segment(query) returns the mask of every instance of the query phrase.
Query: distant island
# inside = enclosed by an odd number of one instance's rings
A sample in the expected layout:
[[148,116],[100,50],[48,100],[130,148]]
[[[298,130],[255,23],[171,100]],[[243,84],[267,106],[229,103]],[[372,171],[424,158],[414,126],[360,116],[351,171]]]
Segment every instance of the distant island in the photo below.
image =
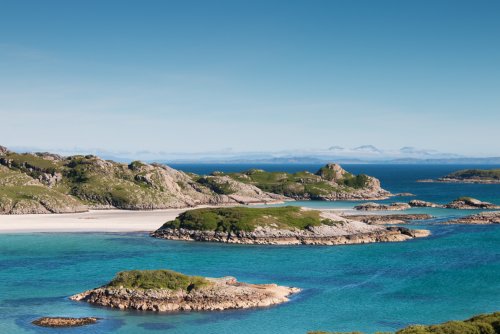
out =
[[455,183],[468,183],[491,184],[500,184],[500,169],[480,170],[482,169],[468,169],[466,170],[460,170],[447,175],[437,179],[427,179],[417,181],[419,182],[432,182]]
[[274,203],[297,199],[341,200],[381,199],[392,195],[380,187],[380,181],[367,175],[352,175],[335,164],[329,164],[322,168],[315,174],[304,172],[292,174],[278,172],[272,173],[255,170],[242,173],[225,174],[221,173],[205,176],[182,172],[161,164],[149,164],[137,161],[126,164],[103,159],[92,155],[78,155],[66,157],[49,153],[15,153],[0,145],[0,214],[23,214],[83,212],[92,209],[113,209],[144,210],[194,207],[200,205],[224,205]]
[[401,227],[388,227],[369,225],[362,222],[348,219],[331,213],[305,209],[293,206],[286,207],[260,208],[236,207],[232,208],[206,208],[190,210],[179,215],[175,220],[167,222],[160,228],[151,234],[153,237],[172,240],[204,241],[228,243],[290,245],[302,244],[311,245],[332,245],[403,241],[419,237],[424,237],[430,234],[428,230],[412,230]]
[[[412,325],[397,331],[393,334],[500,334],[500,312],[494,312],[496,313],[478,315],[463,321],[451,321],[436,325]],[[312,331],[307,334],[363,334],[360,332],[343,333],[337,332]],[[386,334],[392,334],[388,332],[383,332]]]
[[197,276],[190,276],[170,270],[133,270],[118,273],[114,279],[104,286],[71,296],[70,299],[76,301],[84,301],[96,305],[120,309],[132,309],[146,311],[210,311],[232,309],[241,309],[257,307],[265,307],[286,302],[291,294],[297,293],[301,289],[268,284],[251,284],[239,282],[233,277],[213,278],[208,278]]

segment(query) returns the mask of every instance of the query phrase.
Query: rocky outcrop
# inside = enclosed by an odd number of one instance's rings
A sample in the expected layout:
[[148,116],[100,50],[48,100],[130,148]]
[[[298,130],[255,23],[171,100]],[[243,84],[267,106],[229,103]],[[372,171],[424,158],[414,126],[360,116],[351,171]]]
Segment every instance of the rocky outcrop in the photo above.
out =
[[288,199],[284,196],[266,192],[254,186],[225,177],[210,177],[208,183],[201,182],[207,178],[191,175],[160,164],[149,164],[136,161],[129,164],[123,164],[105,160],[92,155],[63,157],[55,154],[45,153],[19,154],[4,150],[0,157],[0,184],[5,187],[0,188],[0,213],[7,214],[80,212],[90,209],[109,209],[114,208],[134,210],[145,210],[175,208],[186,208],[202,205],[224,205],[270,203],[281,202]]
[[415,194],[407,192],[402,192],[404,193],[397,193],[393,195],[396,197],[411,197],[416,196]]
[[500,184],[500,169],[469,169],[465,170],[460,170],[449,174],[443,177],[435,179],[428,179],[420,180],[417,182],[430,182],[453,183],[462,183],[485,184]]
[[500,206],[487,202],[483,202],[477,199],[472,198],[468,197],[462,197],[455,200],[450,203],[445,205],[446,208],[457,209],[500,209]]
[[3,155],[8,153],[10,151],[7,149],[8,148],[0,145],[0,155]]
[[92,317],[76,318],[64,317],[44,317],[33,321],[32,324],[43,327],[75,327],[93,324],[97,323],[98,318]]
[[443,205],[442,205],[430,202],[419,200],[413,200],[408,203],[411,207],[429,207],[438,208],[442,208],[445,206]]
[[388,204],[381,204],[372,202],[368,202],[368,203],[361,204],[354,207],[355,210],[366,211],[400,211],[405,210],[410,208],[410,205],[406,203],[397,203],[399,202]]
[[222,278],[205,278],[212,284],[189,290],[179,289],[175,290],[165,289],[139,289],[108,287],[106,286],[83,292],[69,298],[75,301],[84,301],[96,305],[120,309],[132,309],[146,311],[168,312],[177,311],[217,311],[229,309],[242,309],[260,307],[265,307],[289,301],[289,296],[300,291],[300,289],[272,284],[251,284],[239,282],[233,277],[224,277]]
[[391,214],[387,215],[343,215],[344,218],[360,221],[370,225],[401,224],[405,224],[417,220],[424,220],[433,218],[433,216],[426,214]]
[[478,225],[489,224],[500,224],[500,211],[492,211],[488,212],[484,212],[452,220],[445,222],[447,224],[474,224]]
[[265,226],[258,226],[254,231],[224,231],[202,230],[192,230],[184,228],[161,228],[152,233],[151,236],[162,239],[192,241],[214,242],[240,244],[283,245],[337,245],[405,241],[415,238],[428,236],[430,232],[426,230],[412,230],[400,227],[385,227],[368,225],[362,222],[348,219],[329,212],[323,212],[322,215],[327,223],[317,226],[310,226],[305,229],[291,228],[279,228],[273,225]]
[[67,213],[84,212],[88,210],[86,206],[72,196],[66,195],[57,191],[47,187],[37,180],[30,177],[18,171],[12,170],[0,165],[0,214],[35,214],[58,213]]

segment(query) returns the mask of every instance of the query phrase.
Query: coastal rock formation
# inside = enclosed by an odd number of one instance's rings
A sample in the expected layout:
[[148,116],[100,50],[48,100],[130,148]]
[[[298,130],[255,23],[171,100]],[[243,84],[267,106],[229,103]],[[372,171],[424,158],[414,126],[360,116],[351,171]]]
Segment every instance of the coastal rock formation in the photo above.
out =
[[127,164],[123,164],[105,160],[92,155],[63,157],[55,154],[46,153],[18,154],[3,148],[0,157],[0,182],[3,186],[0,190],[0,213],[9,214],[81,212],[90,208],[103,209],[115,208],[135,210],[142,210],[191,207],[199,205],[229,205],[279,202],[288,199],[284,196],[266,192],[252,185],[246,184],[229,178],[217,177],[204,178],[193,174],[188,174],[160,164],[148,164],[137,161]]
[[32,324],[43,327],[75,327],[93,324],[97,323],[98,318],[92,317],[76,318],[64,317],[44,317],[33,321]]
[[481,213],[463,217],[445,222],[447,224],[482,224],[500,224],[500,211],[491,211],[489,212],[481,212]]
[[445,206],[443,205],[442,205],[430,202],[419,200],[413,200],[408,203],[411,207],[429,207],[438,208],[442,208]]
[[420,180],[417,182],[431,182],[454,183],[468,183],[491,184],[500,184],[500,169],[483,170],[477,169],[468,169],[454,172],[443,177],[436,179],[430,179]]
[[410,208],[410,205],[406,203],[399,203],[399,202],[388,204],[382,204],[371,202],[367,202],[369,203],[365,203],[355,206],[354,208],[355,210],[366,211],[400,211],[405,210]]
[[[71,300],[82,301],[97,305],[120,309],[132,309],[146,311],[170,312],[175,311],[217,311],[229,309],[242,309],[260,307],[265,307],[286,302],[289,296],[300,291],[300,289],[272,284],[251,284],[239,282],[234,277],[212,278],[205,278],[189,276],[165,270],[141,271],[122,272],[108,285],[81,293],[70,297]],[[119,277],[124,275],[133,276],[133,283],[125,281]],[[141,283],[146,280],[147,284]]]
[[404,193],[397,193],[393,195],[396,197],[411,197],[416,196],[415,194],[407,192],[402,192]]
[[88,211],[86,207],[79,201],[71,196],[69,196],[47,187],[39,181],[25,174],[15,170],[8,169],[7,167],[0,165],[0,214],[26,214],[49,213],[71,213]]
[[420,220],[424,220],[433,218],[433,216],[426,214],[389,214],[387,215],[343,215],[342,217],[353,220],[360,221],[367,224],[374,225],[397,224],[405,224],[411,221]]
[[182,214],[174,221],[165,223],[162,227],[151,234],[153,237],[172,240],[199,241],[244,244],[293,245],[332,245],[403,241],[418,237],[423,237],[431,234],[426,230],[412,230],[400,227],[385,227],[368,225],[362,222],[347,219],[329,212],[321,212],[314,210],[304,210],[296,207],[260,208],[232,208],[198,209],[188,211]]
[[446,205],[445,206],[446,208],[457,209],[500,209],[500,206],[487,202],[483,202],[477,199],[472,198],[468,197],[461,197],[457,199]]
[[391,194],[387,191],[381,188],[380,181],[373,177],[362,174],[358,175],[354,175],[346,171],[338,164],[330,163],[321,168],[314,174],[306,171],[294,173],[278,172],[267,172],[263,170],[254,169],[239,173],[213,173],[213,176],[225,176],[237,181],[255,186],[266,192],[270,193],[279,194],[297,200],[325,200],[329,201],[340,200],[372,200],[388,198]]

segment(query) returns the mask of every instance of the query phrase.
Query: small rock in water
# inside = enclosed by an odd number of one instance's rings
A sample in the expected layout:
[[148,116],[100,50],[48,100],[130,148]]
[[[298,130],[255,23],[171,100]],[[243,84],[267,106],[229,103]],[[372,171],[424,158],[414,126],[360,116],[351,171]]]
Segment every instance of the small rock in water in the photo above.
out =
[[88,325],[97,323],[98,318],[92,317],[74,318],[68,317],[43,317],[33,321],[32,324],[43,327],[74,327]]

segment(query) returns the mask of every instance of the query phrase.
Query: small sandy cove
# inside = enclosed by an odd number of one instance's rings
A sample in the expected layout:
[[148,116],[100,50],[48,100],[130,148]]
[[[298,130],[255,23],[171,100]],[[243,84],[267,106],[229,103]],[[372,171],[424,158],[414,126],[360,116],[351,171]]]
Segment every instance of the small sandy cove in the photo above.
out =
[[167,221],[172,220],[187,209],[167,209],[165,210],[143,211],[117,210],[93,210],[83,213],[57,214],[38,214],[16,215],[0,215],[0,233],[20,233],[43,232],[133,232],[146,231],[150,232],[156,230]]

